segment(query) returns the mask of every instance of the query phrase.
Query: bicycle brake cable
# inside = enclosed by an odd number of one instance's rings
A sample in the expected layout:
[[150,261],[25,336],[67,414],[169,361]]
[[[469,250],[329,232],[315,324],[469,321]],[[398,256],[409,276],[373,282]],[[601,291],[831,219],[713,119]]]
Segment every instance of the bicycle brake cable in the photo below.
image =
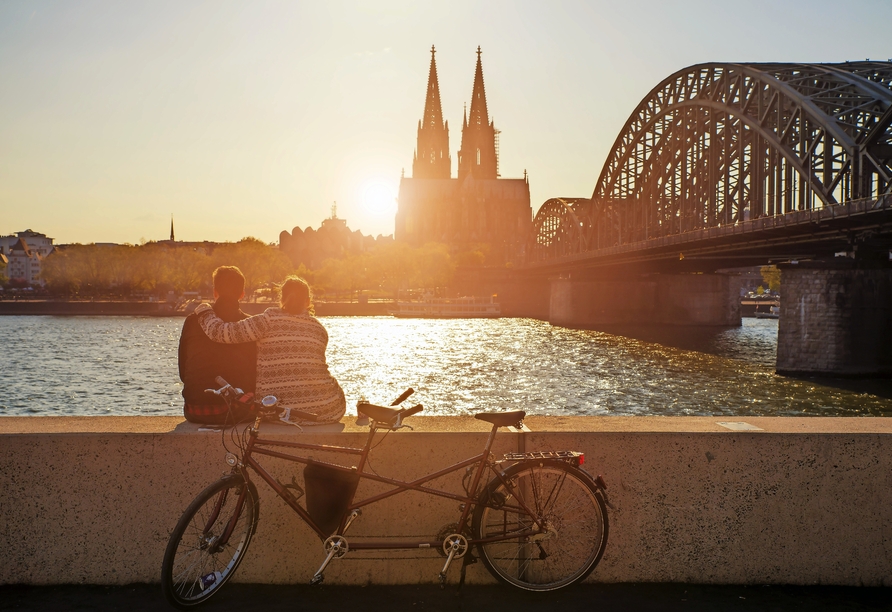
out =
[[382,437],[369,449],[369,453],[366,458],[366,463],[371,471],[377,476],[380,476],[374,468],[371,463],[371,451],[381,444],[387,436],[392,430],[388,429]]

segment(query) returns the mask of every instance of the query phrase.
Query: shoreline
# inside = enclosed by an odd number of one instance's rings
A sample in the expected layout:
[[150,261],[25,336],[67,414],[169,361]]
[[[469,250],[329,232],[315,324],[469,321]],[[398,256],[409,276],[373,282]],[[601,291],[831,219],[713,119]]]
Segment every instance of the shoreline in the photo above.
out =
[[[96,301],[32,300],[1,300],[0,305],[0,316],[131,316],[186,317],[192,310],[178,310],[169,303],[165,302],[100,300]],[[319,302],[315,303],[316,316],[391,316],[391,311],[395,306],[393,302]],[[244,312],[250,315],[259,314],[275,304],[274,302],[242,302],[241,307]],[[741,303],[741,316],[747,318],[756,317],[755,309],[757,304],[778,305],[773,301],[762,301],[748,300]]]
[[[192,311],[176,310],[171,304],[164,302],[132,301],[66,301],[44,300],[18,300],[14,301],[0,301],[0,316],[134,316],[185,317]],[[391,302],[360,303],[356,302],[317,302],[315,306],[317,316],[388,316]],[[276,303],[270,302],[243,302],[240,307],[248,314],[259,314]]]

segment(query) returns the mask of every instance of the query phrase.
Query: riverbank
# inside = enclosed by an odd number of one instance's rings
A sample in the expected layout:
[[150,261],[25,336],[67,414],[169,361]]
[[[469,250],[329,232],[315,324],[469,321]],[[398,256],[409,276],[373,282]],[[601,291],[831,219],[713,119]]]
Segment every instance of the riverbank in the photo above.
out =
[[[165,302],[133,301],[111,301],[107,300],[89,301],[37,300],[2,300],[0,304],[0,315],[95,316],[140,316],[185,317],[192,309],[178,309],[172,304]],[[383,301],[365,302],[329,302],[319,301],[314,304],[317,316],[389,316],[394,307],[393,302]],[[778,306],[780,301],[764,300],[741,300],[741,317],[756,317],[757,307],[766,310],[771,306]],[[242,309],[249,314],[260,314],[275,303],[271,302],[243,302]]]
[[[105,301],[17,300],[0,300],[0,316],[22,315],[71,316],[139,316],[184,317],[192,310],[188,309],[177,310],[172,304],[164,302],[136,301]],[[393,304],[389,302],[350,303],[346,302],[316,302],[315,307],[317,316],[387,316]],[[242,309],[249,314],[260,314],[275,303],[271,302],[243,302]]]
[[[503,433],[496,439],[495,456],[522,449],[574,449],[586,453],[585,469],[606,479],[610,501],[610,532],[606,553],[588,581],[600,583],[683,583],[687,584],[892,586],[892,558],[885,526],[892,520],[892,420],[883,418],[531,417],[525,420],[531,433]],[[121,585],[158,582],[160,562],[171,529],[195,495],[227,470],[220,432],[205,431],[176,417],[82,418],[4,417],[0,419],[0,489],[4,490],[4,530],[0,530],[0,584],[88,584]],[[479,452],[488,435],[488,425],[470,417],[417,417],[410,419],[415,431],[402,430],[388,435],[372,454],[376,473],[409,481]],[[322,543],[260,482],[261,522],[236,581],[258,584],[305,584],[322,560]],[[404,551],[385,554],[350,553],[327,570],[325,585],[435,584],[444,560],[435,553]],[[406,492],[370,506],[351,530],[353,536],[433,534],[455,519],[457,503]],[[348,416],[339,425],[308,428],[304,433],[283,425],[264,425],[262,434],[276,439],[361,447],[368,431]],[[280,482],[301,474],[279,460],[261,459]],[[487,585],[495,582],[480,563],[468,567],[468,585]],[[363,482],[358,493],[364,497],[381,489]],[[459,578],[455,566],[448,577],[451,585]],[[459,482],[444,480],[442,486],[450,489]]]

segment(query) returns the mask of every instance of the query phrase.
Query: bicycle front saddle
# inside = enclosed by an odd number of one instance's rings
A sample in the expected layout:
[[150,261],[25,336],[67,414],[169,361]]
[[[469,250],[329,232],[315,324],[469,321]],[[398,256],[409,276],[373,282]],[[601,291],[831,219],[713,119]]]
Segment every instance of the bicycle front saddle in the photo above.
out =
[[385,407],[367,403],[361,403],[357,405],[357,412],[366,416],[373,420],[383,423],[389,423],[395,421],[402,410],[398,408]]

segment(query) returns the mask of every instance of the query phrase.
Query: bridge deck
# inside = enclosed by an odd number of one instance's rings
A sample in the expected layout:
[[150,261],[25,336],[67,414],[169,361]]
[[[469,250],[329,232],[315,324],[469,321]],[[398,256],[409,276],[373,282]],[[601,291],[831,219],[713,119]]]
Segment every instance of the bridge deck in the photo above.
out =
[[863,200],[811,210],[796,211],[782,215],[753,219],[730,225],[695,230],[682,233],[585,251],[569,256],[528,263],[525,268],[531,271],[548,273],[622,266],[632,264],[658,271],[668,269],[675,271],[710,271],[721,268],[767,264],[772,262],[832,255],[837,252],[852,250],[851,233],[870,231],[875,239],[887,248],[892,244],[892,195],[875,199]]

